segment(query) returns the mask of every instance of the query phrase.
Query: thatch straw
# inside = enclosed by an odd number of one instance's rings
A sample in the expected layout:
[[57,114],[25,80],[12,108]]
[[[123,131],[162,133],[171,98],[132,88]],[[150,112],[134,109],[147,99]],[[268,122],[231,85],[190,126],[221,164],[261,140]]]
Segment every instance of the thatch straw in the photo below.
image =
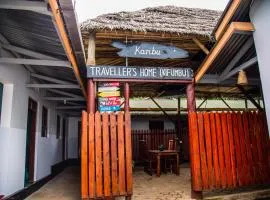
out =
[[142,10],[131,12],[125,12],[113,13],[101,15],[94,19],[90,19],[82,23],[81,26],[82,31],[97,31],[106,29],[113,30],[125,30],[137,32],[160,32],[182,34],[190,34],[199,35],[203,36],[210,37],[211,33],[215,26],[222,12],[212,10],[193,8],[189,8],[170,6],[162,6],[160,7],[147,8]]

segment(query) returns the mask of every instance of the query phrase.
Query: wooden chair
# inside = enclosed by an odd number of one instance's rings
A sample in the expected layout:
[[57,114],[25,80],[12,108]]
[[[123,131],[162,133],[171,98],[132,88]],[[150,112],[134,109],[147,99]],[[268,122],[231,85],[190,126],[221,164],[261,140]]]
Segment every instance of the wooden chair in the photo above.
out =
[[[165,159],[165,171],[167,171],[169,169],[170,172],[172,173],[174,165],[175,165],[175,158],[169,158]],[[169,140],[168,146],[168,150],[177,150],[177,141],[175,140]]]

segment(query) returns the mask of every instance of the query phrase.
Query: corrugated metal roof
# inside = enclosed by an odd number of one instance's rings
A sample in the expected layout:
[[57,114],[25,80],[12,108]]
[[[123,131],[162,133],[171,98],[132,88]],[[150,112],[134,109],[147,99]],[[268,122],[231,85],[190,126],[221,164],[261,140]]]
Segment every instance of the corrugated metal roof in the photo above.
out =
[[[0,33],[11,45],[29,50],[50,56],[60,60],[68,61],[65,50],[58,34],[57,29],[53,22],[52,16],[28,10],[10,9],[0,9]],[[66,26],[66,30],[68,34],[78,65],[82,74],[85,67],[84,53],[80,54],[83,50],[82,43],[80,47],[75,41],[79,40],[80,44],[80,33],[78,29],[78,25],[76,20],[75,13],[71,14],[74,10],[70,8],[68,18],[63,19]],[[32,66],[34,73],[45,76],[61,80],[66,81],[72,84],[78,84],[73,71],[72,68],[51,66]],[[77,89],[57,89],[59,90],[77,95],[82,96],[81,90]],[[53,83],[45,80],[38,80],[37,78],[33,78],[34,83]],[[47,91],[47,96],[54,96],[63,97],[64,95],[54,93]],[[64,9],[68,9],[71,4],[72,7],[72,0],[65,0],[67,7]],[[21,58],[34,58],[21,54]],[[58,101],[57,105],[63,105],[64,101]],[[76,104],[85,105],[85,102],[79,101]],[[37,0],[41,2],[45,0]],[[48,5],[44,3],[44,7]],[[62,10],[63,16],[65,14]]]

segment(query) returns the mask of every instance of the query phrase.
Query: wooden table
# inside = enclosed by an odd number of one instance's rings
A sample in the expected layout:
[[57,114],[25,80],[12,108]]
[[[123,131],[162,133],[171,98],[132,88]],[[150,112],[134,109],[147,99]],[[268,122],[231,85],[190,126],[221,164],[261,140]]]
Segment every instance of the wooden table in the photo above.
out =
[[175,156],[176,160],[176,174],[179,175],[179,156],[177,151],[175,150],[162,150],[164,151],[156,150],[149,150],[149,154],[151,154],[155,156],[156,156],[157,162],[157,174],[156,174],[159,178],[160,174],[160,159],[161,155],[163,157]]

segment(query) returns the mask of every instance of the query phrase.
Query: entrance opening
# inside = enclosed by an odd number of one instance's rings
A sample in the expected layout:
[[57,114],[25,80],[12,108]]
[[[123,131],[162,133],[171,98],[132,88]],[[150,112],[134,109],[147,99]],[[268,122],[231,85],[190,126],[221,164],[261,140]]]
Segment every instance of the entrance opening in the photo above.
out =
[[65,158],[66,154],[66,121],[63,117],[62,128],[62,160],[64,161],[66,157]]
[[34,174],[35,156],[35,144],[36,130],[36,126],[37,106],[37,102],[36,102],[30,98],[29,97],[28,110],[27,126],[26,143],[26,153],[25,172],[25,186],[34,182]]

